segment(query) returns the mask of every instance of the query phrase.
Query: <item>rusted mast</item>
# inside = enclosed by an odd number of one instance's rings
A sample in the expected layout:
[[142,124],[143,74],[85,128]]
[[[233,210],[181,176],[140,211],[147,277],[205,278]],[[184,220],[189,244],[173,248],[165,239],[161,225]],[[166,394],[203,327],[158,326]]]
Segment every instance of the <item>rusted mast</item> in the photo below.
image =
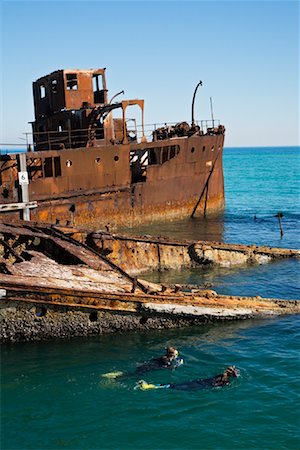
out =
[[198,88],[201,84],[202,87],[202,81],[200,80],[196,87],[193,95],[192,106],[192,124],[190,125],[194,126],[195,125],[194,118],[194,105],[196,93],[198,89]]

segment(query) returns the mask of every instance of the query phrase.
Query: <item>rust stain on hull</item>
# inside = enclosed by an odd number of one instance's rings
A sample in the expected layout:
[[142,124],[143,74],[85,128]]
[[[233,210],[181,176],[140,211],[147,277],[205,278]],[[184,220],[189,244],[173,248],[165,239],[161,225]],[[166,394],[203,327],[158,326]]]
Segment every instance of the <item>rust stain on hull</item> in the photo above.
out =
[[230,267],[249,264],[264,264],[276,260],[286,258],[300,258],[300,251],[296,250],[280,248],[272,248],[264,246],[231,244],[226,243],[188,240],[178,241],[162,237],[135,237],[122,234],[115,234],[96,232],[87,235],[87,240],[92,247],[97,248],[99,252],[106,254],[108,259],[119,265],[124,270],[133,275],[152,270],[179,269],[185,267],[212,266]]

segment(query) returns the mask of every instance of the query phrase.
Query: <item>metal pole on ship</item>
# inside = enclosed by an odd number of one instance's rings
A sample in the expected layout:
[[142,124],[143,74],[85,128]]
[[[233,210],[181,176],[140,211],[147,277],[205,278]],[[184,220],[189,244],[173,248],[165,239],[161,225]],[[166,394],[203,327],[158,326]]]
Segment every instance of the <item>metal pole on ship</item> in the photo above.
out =
[[213,129],[214,127],[214,121],[213,110],[212,97],[210,97],[210,104],[211,112],[212,124]]
[[[29,186],[27,167],[26,156],[24,153],[19,155],[20,172],[18,173],[19,181],[19,185],[21,186],[21,190],[22,202],[26,204],[28,204],[29,200],[29,193],[28,184]],[[23,220],[28,221],[30,221],[30,210],[28,207],[24,206],[23,211]]]
[[191,126],[193,127],[195,126],[194,115],[194,105],[196,94],[197,91],[199,86],[201,85],[202,87],[202,81],[200,80],[196,87],[193,95],[192,104],[192,122]]

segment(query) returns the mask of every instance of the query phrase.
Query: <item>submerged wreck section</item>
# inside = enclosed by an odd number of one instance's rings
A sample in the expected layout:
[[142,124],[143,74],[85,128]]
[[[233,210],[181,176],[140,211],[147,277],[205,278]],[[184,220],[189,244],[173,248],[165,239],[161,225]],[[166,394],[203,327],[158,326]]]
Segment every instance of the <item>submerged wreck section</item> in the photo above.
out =
[[[131,276],[125,270],[102,254],[82,241],[92,239],[75,230],[70,231],[71,237],[54,227],[31,223],[22,226],[17,223],[13,225],[0,224],[0,302],[1,342],[24,341],[87,335],[120,331],[175,327],[199,324],[220,320],[232,320],[256,317],[267,317],[280,314],[294,314],[300,312],[300,303],[296,300],[284,300],[249,297],[218,295],[215,291],[204,289],[183,290],[181,285],[169,287],[144,281]],[[298,252],[286,254],[282,251],[283,256],[299,256]]]
[[106,294],[88,291],[56,288],[52,289],[26,285],[11,285],[1,276],[1,338],[1,342],[8,342],[84,336],[121,331],[139,330],[181,327],[191,325],[198,325],[219,321],[267,317],[283,314],[295,314],[300,313],[300,306],[298,301],[267,299],[259,297],[247,297],[221,296],[211,292],[195,294],[179,293],[155,295],[123,294]]
[[192,240],[179,241],[161,237],[142,236],[136,237],[119,234],[112,234],[105,232],[98,232],[87,235],[87,240],[90,246],[97,250],[128,273],[134,275],[151,270],[160,270],[177,269],[193,267],[210,267],[214,266],[229,267],[250,264],[263,264],[278,259],[294,257],[300,259],[300,251],[296,250],[280,248],[272,248],[264,246],[231,244],[217,242],[199,241],[190,241]]

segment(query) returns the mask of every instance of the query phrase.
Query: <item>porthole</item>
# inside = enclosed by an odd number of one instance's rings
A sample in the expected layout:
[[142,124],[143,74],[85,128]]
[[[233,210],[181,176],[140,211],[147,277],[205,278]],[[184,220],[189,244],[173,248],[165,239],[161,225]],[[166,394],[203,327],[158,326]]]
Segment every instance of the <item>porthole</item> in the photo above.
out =
[[204,152],[206,148],[204,145],[202,151]]
[[99,157],[95,159],[95,162],[98,166],[101,162],[101,158]]
[[37,317],[42,317],[46,315],[47,313],[47,308],[43,305],[39,306],[38,305],[35,309],[35,313]]
[[211,148],[211,151],[214,151],[214,144]]
[[91,312],[89,316],[89,320],[92,322],[96,322],[98,319],[98,312],[96,311],[92,311],[94,312]]
[[193,146],[191,149],[191,153],[194,153],[195,149]]
[[2,193],[2,195],[4,198],[8,198],[9,196],[9,190],[5,187],[4,186]]
[[72,161],[71,160],[67,160],[66,163],[66,167],[71,167],[72,165]]
[[117,161],[115,162],[119,161],[119,156],[115,155],[117,156],[114,156],[114,161]]

